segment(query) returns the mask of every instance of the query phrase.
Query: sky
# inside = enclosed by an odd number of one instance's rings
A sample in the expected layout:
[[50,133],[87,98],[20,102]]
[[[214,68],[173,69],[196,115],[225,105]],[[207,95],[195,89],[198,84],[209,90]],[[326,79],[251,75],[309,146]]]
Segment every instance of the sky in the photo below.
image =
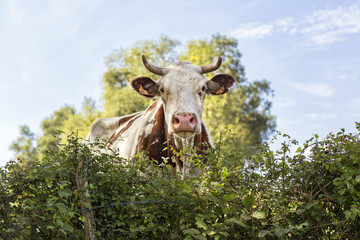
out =
[[185,45],[187,41],[195,39],[208,39],[214,34],[220,33],[237,39],[247,79],[251,81],[265,79],[271,82],[271,87],[274,91],[272,113],[277,117],[277,130],[287,134],[302,143],[317,133],[323,139],[329,132],[337,132],[343,127],[348,132],[356,132],[355,123],[360,121],[360,1],[348,0],[337,1],[333,0],[297,0],[291,1],[269,0],[231,0],[227,1],[199,0],[186,0],[180,1],[158,0],[107,1],[103,0],[0,0],[0,7],[0,166],[4,166],[6,162],[15,156],[9,149],[10,144],[19,136],[19,126],[27,125],[37,136],[41,136],[41,121],[66,104],[74,106],[79,110],[85,97],[90,97],[100,102],[102,93],[101,77],[106,71],[105,58],[112,50],[128,47],[140,40],[158,40],[162,34],[181,41]]

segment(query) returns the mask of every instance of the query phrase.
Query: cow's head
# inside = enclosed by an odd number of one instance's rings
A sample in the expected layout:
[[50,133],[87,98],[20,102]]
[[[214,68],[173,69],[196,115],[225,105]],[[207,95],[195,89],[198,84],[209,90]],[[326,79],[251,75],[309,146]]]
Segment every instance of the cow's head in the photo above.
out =
[[145,67],[151,72],[161,76],[158,81],[154,81],[148,77],[139,77],[132,80],[131,84],[134,89],[143,96],[151,98],[160,96],[163,102],[165,116],[168,132],[175,136],[175,143],[178,148],[185,142],[189,145],[196,134],[200,134],[202,129],[201,125],[202,121],[203,104],[206,94],[220,95],[226,93],[233,84],[235,80],[231,75],[225,74],[219,74],[215,76],[210,80],[203,76],[204,73],[208,73],[214,71],[220,67],[222,60],[220,56],[216,63],[204,66],[197,66],[187,61],[181,61],[173,64],[167,67],[159,67],[149,64],[144,54],[142,58]]

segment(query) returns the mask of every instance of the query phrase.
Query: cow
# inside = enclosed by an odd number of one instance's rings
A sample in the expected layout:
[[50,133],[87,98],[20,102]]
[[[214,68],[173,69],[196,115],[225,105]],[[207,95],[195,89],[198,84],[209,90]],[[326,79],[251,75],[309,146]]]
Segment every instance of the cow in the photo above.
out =
[[[213,148],[213,143],[207,127],[202,118],[204,100],[207,94],[220,95],[226,93],[236,80],[229,74],[218,74],[209,80],[203,74],[217,70],[221,66],[222,60],[221,56],[214,64],[202,66],[195,65],[188,61],[180,61],[166,67],[160,67],[150,64],[143,54],[142,59],[145,68],[160,77],[156,82],[148,77],[137,77],[131,81],[131,86],[141,95],[148,98],[158,98],[148,108],[140,112],[125,116],[97,120],[92,125],[86,141],[90,143],[100,140],[106,140],[106,149],[101,151],[117,152],[121,158],[131,159],[140,151],[146,152],[150,159],[155,159],[159,165],[167,158],[170,165],[174,172],[181,172],[183,177],[191,167],[172,152],[186,148],[191,148],[202,154],[207,148]],[[87,180],[78,176],[78,187],[83,188],[88,185]],[[90,224],[91,220],[89,216],[85,216]],[[89,233],[87,239],[93,239]],[[86,228],[91,229],[91,224]]]

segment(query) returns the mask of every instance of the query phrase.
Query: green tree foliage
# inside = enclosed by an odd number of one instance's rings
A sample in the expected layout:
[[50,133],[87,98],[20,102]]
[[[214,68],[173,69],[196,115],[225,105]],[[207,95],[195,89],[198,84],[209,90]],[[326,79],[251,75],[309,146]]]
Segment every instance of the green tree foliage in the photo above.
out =
[[231,74],[235,77],[236,81],[235,86],[227,94],[220,96],[208,96],[205,102],[204,111],[204,118],[215,141],[218,141],[222,136],[223,146],[226,150],[233,143],[234,139],[239,139],[241,151],[246,152],[253,152],[254,146],[258,145],[270,135],[275,130],[275,118],[270,112],[271,106],[271,102],[268,97],[273,93],[267,80],[249,82],[245,77],[244,68],[241,64],[240,60],[241,56],[236,39],[227,37],[223,35],[215,35],[209,40],[193,40],[188,43],[186,53],[180,58],[187,59],[197,65],[203,65],[214,61],[213,56],[222,56],[224,59],[222,66],[217,72],[205,75],[210,78],[219,72]]
[[[205,102],[204,113],[204,118],[214,139],[218,141],[222,137],[224,148],[229,148],[235,138],[240,140],[242,151],[252,152],[255,145],[259,144],[273,132],[275,127],[275,117],[270,114],[271,104],[269,98],[272,94],[269,81],[261,81],[248,82],[245,77],[244,68],[240,63],[241,54],[236,40],[223,35],[215,35],[209,40],[192,40],[185,47],[185,51],[178,55],[176,49],[180,43],[163,35],[158,42],[152,41],[140,41],[128,49],[117,50],[108,56],[107,61],[108,70],[104,75],[103,81],[105,91],[103,96],[104,100],[105,115],[109,117],[125,115],[145,109],[151,101],[140,96],[128,86],[128,82],[137,76],[149,76],[155,80],[159,78],[146,70],[141,61],[141,54],[145,54],[150,62],[159,66],[166,66],[180,59],[190,61],[198,65],[205,65],[214,62],[214,57],[222,56],[224,60],[221,68],[215,73],[205,75],[210,78],[219,72],[232,74],[236,80],[235,87],[228,93],[222,96],[209,96]],[[225,127],[232,130],[227,132]]]
[[108,67],[108,71],[103,75],[104,95],[103,93],[105,116],[108,117],[121,116],[144,110],[152,101],[141,96],[128,86],[128,84],[133,78],[144,75],[149,76],[153,79],[157,79],[157,76],[147,71],[144,67],[140,55],[145,54],[151,63],[161,66],[166,66],[176,61],[176,56],[175,49],[179,44],[179,42],[163,35],[158,42],[145,40],[137,42],[131,47],[127,49],[114,50],[106,59],[106,66]]
[[[199,156],[193,154],[189,160],[202,168],[199,175],[189,175],[182,181],[180,176],[169,178],[169,169],[165,166],[155,166],[139,155],[137,161],[121,159],[116,154],[110,155],[93,153],[83,145],[79,145],[76,137],[68,137],[68,144],[58,145],[59,151],[48,151],[40,161],[36,159],[25,166],[21,166],[15,161],[8,163],[5,168],[0,168],[0,239],[84,239],[83,224],[84,220],[81,215],[79,191],[76,187],[75,174],[80,161],[84,160],[88,167],[89,190],[97,226],[95,234],[98,239],[275,239],[358,239],[360,234],[360,133],[348,134],[343,131],[329,134],[325,140],[320,141],[316,135],[302,146],[288,136],[279,133],[276,137],[285,140],[280,150],[272,151],[266,142],[249,158],[243,156],[236,146],[225,151],[218,147],[223,143],[216,144],[216,151],[208,153],[209,162],[203,163],[199,162]],[[297,151],[292,155],[289,150],[295,147]]]
[[[55,140],[53,136],[58,136],[60,131],[65,127],[65,123],[76,114],[76,111],[74,107],[67,105],[65,105],[65,106],[56,111],[49,117],[43,120],[41,124],[41,128],[43,132],[43,136],[40,137],[39,142],[40,147],[41,146],[42,150],[55,150],[52,148],[57,148],[57,144],[53,144]],[[60,141],[60,138],[56,140]]]
[[24,125],[25,126],[20,126],[20,137],[13,141],[9,148],[13,151],[18,160],[19,165],[24,165],[36,158],[39,153],[37,150],[37,146],[35,134],[32,132],[28,126]]
[[77,111],[73,106],[66,105],[57,110],[50,116],[42,121],[41,128],[43,133],[40,137],[36,137],[34,133],[33,134],[28,126],[20,126],[20,137],[13,141],[10,148],[14,153],[15,158],[20,159],[22,163],[26,163],[30,159],[38,158],[43,152],[51,150],[52,151],[58,150],[58,144],[61,142],[66,141],[66,136],[76,131],[84,139],[88,133],[90,125],[97,119],[100,117],[100,111],[97,109],[95,101],[90,98],[85,98],[83,102],[81,110]]
[[[127,84],[135,77],[148,76],[157,81],[158,77],[145,69],[141,59],[141,54],[145,54],[151,63],[160,66],[167,66],[179,60],[188,60],[198,65],[204,65],[214,62],[217,56],[222,56],[224,60],[221,68],[215,73],[205,74],[210,78],[219,72],[232,74],[236,80],[235,86],[227,94],[220,96],[208,96],[205,102],[204,112],[203,116],[208,126],[213,139],[217,141],[222,137],[223,148],[227,149],[234,144],[234,140],[240,141],[240,150],[249,153],[254,152],[254,147],[262,142],[275,130],[275,117],[270,113],[271,105],[270,97],[272,93],[269,81],[246,81],[237,40],[223,35],[215,35],[208,39],[193,40],[187,43],[184,49],[179,48],[181,42],[162,35],[158,41],[140,41],[128,48],[113,51],[106,59],[107,72],[103,75],[103,111],[99,110],[93,100],[86,98],[80,111],[76,110],[73,106],[66,105],[56,111],[42,122],[41,127],[44,134],[37,140],[42,152],[55,147],[54,141],[61,141],[61,138],[57,139],[53,137],[60,131],[65,133],[59,137],[78,131],[80,138],[85,138],[91,125],[97,118],[122,116],[143,110],[154,100],[143,98]],[[27,151],[24,145],[23,152]]]
[[[77,131],[80,137],[85,138],[89,130],[90,125],[98,118],[100,114],[96,107],[95,101],[90,98],[85,98],[80,112],[77,112],[75,108],[72,106],[67,105],[54,112],[51,116],[43,120],[41,127],[43,132],[43,136],[39,140],[39,145],[43,151],[48,150],[51,148],[56,147],[56,143],[54,146],[54,141],[61,141],[65,137],[73,132]],[[59,138],[55,139],[54,136],[59,136]]]

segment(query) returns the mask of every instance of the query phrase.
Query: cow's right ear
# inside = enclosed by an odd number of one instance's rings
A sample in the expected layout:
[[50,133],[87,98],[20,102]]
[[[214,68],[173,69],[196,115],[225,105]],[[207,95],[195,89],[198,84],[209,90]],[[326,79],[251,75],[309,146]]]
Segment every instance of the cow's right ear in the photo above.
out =
[[158,95],[159,87],[157,83],[150,78],[148,77],[140,77],[133,79],[131,82],[131,86],[140,94],[146,97],[151,98],[152,98]]
[[231,75],[227,74],[217,74],[219,75],[215,75],[207,84],[208,88],[208,92],[214,95],[219,95],[227,93],[229,88],[232,86],[235,81],[235,80]]

